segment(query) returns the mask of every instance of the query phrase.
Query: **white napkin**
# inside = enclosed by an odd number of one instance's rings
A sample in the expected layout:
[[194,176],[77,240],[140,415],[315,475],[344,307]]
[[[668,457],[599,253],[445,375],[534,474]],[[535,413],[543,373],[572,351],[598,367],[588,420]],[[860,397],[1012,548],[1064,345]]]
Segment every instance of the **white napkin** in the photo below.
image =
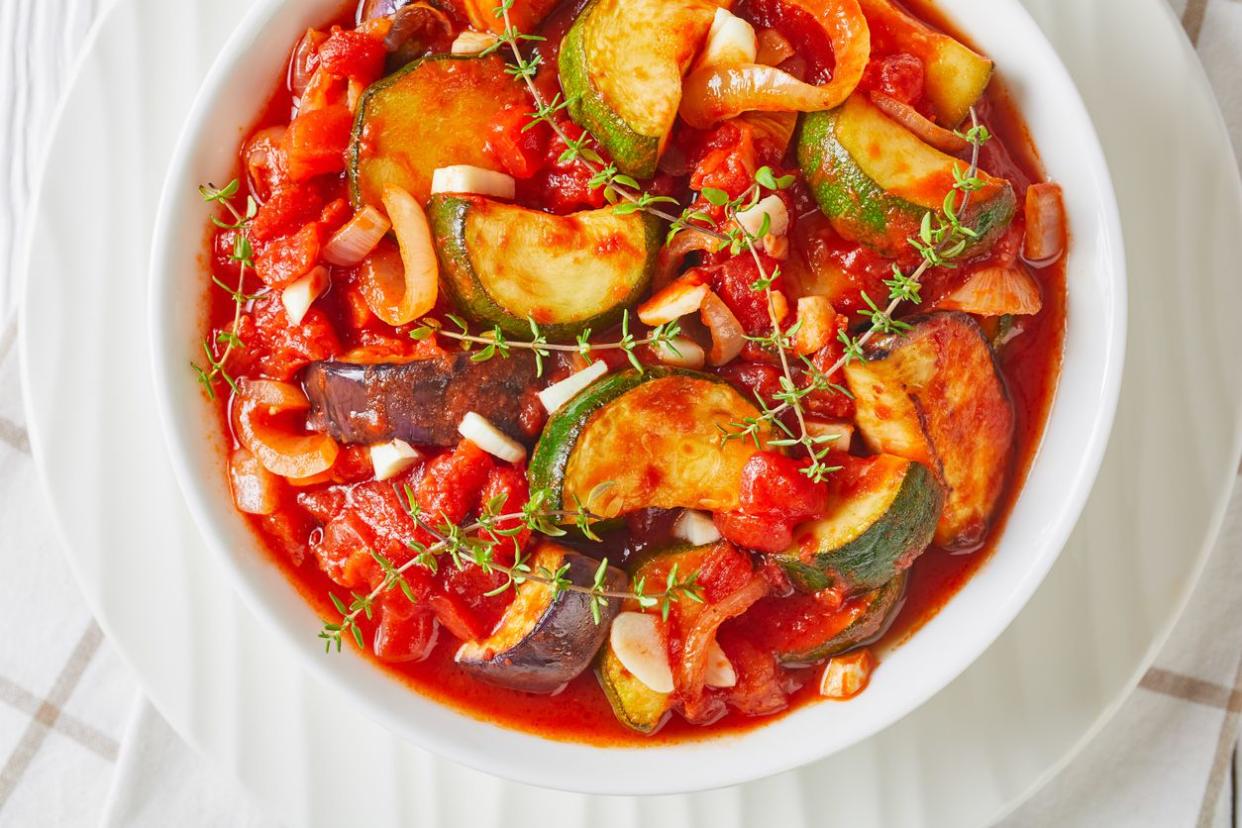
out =
[[[42,503],[24,429],[11,313],[18,218],[26,207],[51,114],[88,27],[110,0],[0,0],[0,149],[0,303],[0,382],[0,608],[0,623],[7,632],[0,663],[0,826],[103,824],[111,826],[246,826],[277,825],[240,787],[188,748],[141,695],[128,671],[103,638],[74,588]],[[1242,492],[1235,492],[1222,538],[1189,608],[1155,665],[1117,715],[1065,769],[1003,823],[1008,826],[1079,825],[1241,826],[1234,801],[1234,760],[1242,698],[1239,682],[1242,630],[1237,617],[1237,589],[1242,580]],[[1242,4],[1240,0],[1168,0],[1196,43],[1220,98],[1237,147],[1242,142]]]

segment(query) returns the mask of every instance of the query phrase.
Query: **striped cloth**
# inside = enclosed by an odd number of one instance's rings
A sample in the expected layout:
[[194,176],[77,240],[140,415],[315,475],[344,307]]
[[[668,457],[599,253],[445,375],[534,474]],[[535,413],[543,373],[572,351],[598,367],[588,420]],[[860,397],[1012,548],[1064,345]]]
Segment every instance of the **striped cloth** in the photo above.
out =
[[[18,241],[54,110],[88,31],[110,0],[0,0],[0,197],[0,525],[5,576],[0,579],[0,627],[9,632],[0,653],[0,826],[63,825],[274,825],[239,791],[181,744],[138,693],[135,682],[84,607],[50,530],[47,508],[41,503],[24,425],[16,357],[15,276]],[[1081,825],[1242,826],[1236,800],[1239,715],[1242,711],[1242,657],[1236,637],[1222,639],[1215,631],[1238,628],[1236,595],[1224,589],[1242,582],[1242,489],[1233,498],[1223,536],[1189,612],[1154,666],[1117,716],[1053,782],[1006,820],[1006,826]],[[1237,147],[1242,143],[1242,0],[1168,0],[1196,45],[1218,93]]]

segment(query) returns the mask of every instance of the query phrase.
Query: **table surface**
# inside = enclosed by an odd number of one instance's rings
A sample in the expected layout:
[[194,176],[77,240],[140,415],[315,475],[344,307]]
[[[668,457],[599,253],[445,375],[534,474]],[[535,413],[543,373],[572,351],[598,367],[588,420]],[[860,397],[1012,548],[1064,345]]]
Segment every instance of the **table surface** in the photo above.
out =
[[[0,559],[15,576],[0,579],[0,622],[23,634],[8,637],[0,661],[0,825],[98,824],[115,779],[123,741],[150,739],[153,727],[126,666],[107,644],[79,596],[50,531],[41,503],[5,512],[3,503],[30,502],[37,485],[24,429],[14,341],[17,267],[22,231],[58,101],[70,81],[76,60],[109,0],[0,0],[0,139],[0,259],[0,524],[5,527]],[[1044,792],[1010,819],[1015,826],[1088,821],[1087,803],[1100,804],[1096,822],[1131,805],[1134,823],[1141,823],[1141,802],[1153,793],[1147,780],[1162,766],[1187,765],[1179,757],[1198,757],[1192,812],[1200,825],[1239,825],[1234,775],[1242,686],[1239,652],[1220,655],[1208,679],[1195,662],[1203,620],[1187,617],[1115,721]],[[1199,52],[1217,91],[1236,146],[1242,146],[1242,92],[1235,83],[1242,72],[1242,2],[1238,0],[1169,0]],[[1236,492],[1222,541],[1204,581],[1236,584],[1242,573],[1242,493]],[[232,784],[213,777],[211,769],[194,765],[190,757],[183,772],[203,790],[226,797]],[[1149,734],[1142,747],[1151,756],[1127,756],[1135,728]],[[1229,607],[1208,606],[1196,612],[1219,615]]]

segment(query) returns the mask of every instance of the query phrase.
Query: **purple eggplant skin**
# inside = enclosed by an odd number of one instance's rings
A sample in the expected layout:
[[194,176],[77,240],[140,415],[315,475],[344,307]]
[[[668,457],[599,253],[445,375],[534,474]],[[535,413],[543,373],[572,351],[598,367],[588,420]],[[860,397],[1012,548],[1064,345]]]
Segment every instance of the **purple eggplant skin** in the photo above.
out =
[[398,438],[417,446],[452,447],[461,440],[457,427],[466,413],[473,410],[514,439],[527,444],[533,440],[540,420],[529,413],[539,405],[537,394],[539,383],[534,356],[525,351],[474,363],[470,353],[460,352],[437,358],[397,363],[360,364],[341,362],[317,362],[307,366],[302,379],[303,388],[311,404],[308,426],[343,443],[372,445]]
[[[518,587],[519,593],[492,636],[482,642],[469,642],[460,648],[456,657],[459,667],[479,680],[505,688],[541,695],[556,693],[589,667],[606,639],[612,622],[620,608],[620,599],[608,598],[600,608],[598,621],[592,616],[590,595],[566,590],[551,599],[551,587],[527,582]],[[600,562],[556,544],[545,542],[535,554],[531,567],[536,571],[545,565],[554,573],[560,565],[568,564],[567,577],[575,584],[589,588],[594,582]],[[626,589],[628,578],[621,570],[609,566],[604,577],[604,588],[612,592]],[[522,596],[523,589],[541,597],[536,606],[537,613],[514,613],[515,608],[531,604],[530,595]]]

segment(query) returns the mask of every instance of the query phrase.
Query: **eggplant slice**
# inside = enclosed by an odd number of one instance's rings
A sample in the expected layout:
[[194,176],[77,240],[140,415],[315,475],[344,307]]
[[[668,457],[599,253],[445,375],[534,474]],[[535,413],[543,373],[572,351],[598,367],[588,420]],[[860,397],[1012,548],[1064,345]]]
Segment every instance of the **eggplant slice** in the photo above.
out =
[[311,405],[309,428],[326,433],[342,443],[375,444],[398,438],[415,445],[449,447],[459,442],[458,426],[466,412],[475,411],[511,437],[526,444],[535,437],[524,425],[523,411],[538,405],[536,368],[533,356],[525,351],[476,363],[469,353],[463,352],[444,357],[399,363],[359,364],[343,362],[316,362],[307,367],[302,381]]
[[[555,693],[589,667],[607,637],[610,625],[621,605],[618,599],[607,599],[597,623],[591,612],[591,596],[566,590],[555,596],[553,586],[527,580],[517,587],[517,594],[489,639],[462,644],[456,655],[456,661],[464,670],[480,680],[506,688],[537,694]],[[557,544],[544,541],[535,552],[530,562],[533,573],[556,572],[568,564],[565,574],[573,584],[585,587],[592,585],[599,562]],[[610,567],[604,580],[605,590],[622,591],[629,580],[620,570]]]

